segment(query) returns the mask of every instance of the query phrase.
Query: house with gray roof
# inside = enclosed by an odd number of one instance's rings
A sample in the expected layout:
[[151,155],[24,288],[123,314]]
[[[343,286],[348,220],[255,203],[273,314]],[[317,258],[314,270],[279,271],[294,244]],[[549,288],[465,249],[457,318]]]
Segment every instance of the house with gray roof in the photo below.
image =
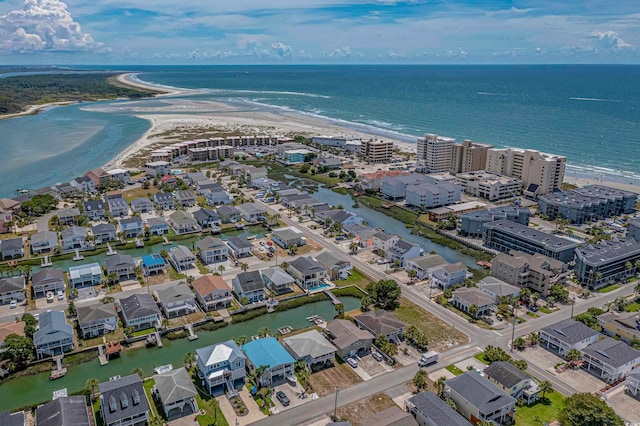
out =
[[165,417],[171,421],[184,416],[197,414],[198,408],[195,398],[198,393],[188,373],[183,366],[165,373],[157,374],[153,376],[155,383],[152,393],[160,401]]
[[504,391],[516,399],[523,398],[527,404],[532,404],[537,400],[540,390],[537,380],[511,363],[506,361],[495,361],[484,369],[484,373],[487,379],[496,385]]
[[24,411],[20,411],[12,413],[8,411],[0,412],[0,423],[4,426],[25,426],[25,415]]
[[41,231],[36,233],[31,236],[31,252],[35,255],[54,252],[57,247],[59,246],[58,241],[58,237],[56,233],[52,231]]
[[421,256],[424,254],[424,249],[418,245],[413,243],[408,242],[403,240],[399,240],[386,252],[389,260],[392,265],[397,259],[400,267],[404,267],[407,261]]
[[111,256],[107,256],[105,260],[106,271],[107,275],[113,273],[117,274],[118,280],[127,280],[136,278],[135,269],[135,263],[131,255],[117,253]]
[[241,214],[238,209],[232,206],[224,205],[220,205],[216,211],[220,218],[222,223],[234,223],[238,222],[241,218]]
[[234,259],[238,259],[251,256],[254,248],[252,243],[245,237],[233,236],[228,238],[225,242],[229,249],[229,253]]
[[23,239],[20,237],[16,238],[12,238],[3,240],[0,241],[0,253],[3,260],[8,260],[21,258],[24,256]]
[[71,186],[77,189],[78,191],[88,193],[93,193],[96,191],[94,182],[91,178],[84,176],[74,178],[74,179],[69,182]]
[[43,268],[32,276],[32,289],[34,294],[34,298],[45,297],[48,292],[56,293],[59,291],[65,291],[64,271],[60,268]]
[[297,360],[303,360],[311,371],[313,365],[320,364],[326,364],[332,362],[335,358],[336,348],[321,334],[315,329],[283,339],[285,349]]
[[624,377],[640,364],[640,351],[633,348],[626,343],[609,337],[605,337],[581,349],[583,368],[600,378],[607,383],[612,383]]
[[625,389],[631,394],[637,398],[640,394],[640,370],[634,370],[627,375],[624,384]]
[[193,215],[199,225],[203,228],[209,228],[213,226],[221,225],[222,221],[218,213],[210,209],[201,208],[193,213]]
[[210,236],[206,236],[206,237],[196,242],[196,249],[198,256],[205,265],[213,265],[218,263],[228,261],[228,247],[221,239]]
[[202,348],[196,349],[197,371],[198,376],[202,379],[207,390],[210,394],[215,396],[222,392],[227,392],[232,395],[237,393],[237,389],[244,386],[246,371],[246,356],[233,340],[229,340]]
[[360,328],[350,321],[339,319],[335,319],[327,324],[324,333],[328,340],[336,347],[338,356],[343,359],[357,355],[363,355],[370,351],[375,337],[371,332]]
[[279,294],[289,293],[293,291],[293,286],[295,283],[295,279],[279,267],[264,268],[260,272],[264,281],[266,286],[271,290]]
[[193,207],[196,203],[196,195],[193,190],[177,190],[175,196],[176,194],[176,199],[179,204],[184,207]]
[[93,263],[89,264],[86,264],[71,266],[70,265],[68,274],[69,282],[69,287],[72,289],[87,286],[92,286],[99,285],[102,281],[102,269],[98,263]]
[[357,224],[353,225],[348,225],[344,227],[344,231],[349,234],[353,234],[355,240],[361,248],[365,248],[372,247],[374,243],[373,236],[380,231],[370,227]]
[[91,227],[91,233],[95,239],[95,244],[101,244],[110,241],[115,241],[117,234],[116,229],[114,225],[109,223],[104,224],[98,224]]
[[42,359],[48,356],[54,356],[59,355],[74,349],[73,338],[73,331],[71,325],[67,324],[64,312],[54,311],[47,311],[40,314],[38,322],[39,327],[33,336],[33,340],[36,352],[37,359]]
[[154,195],[154,202],[163,210],[171,210],[175,208],[174,202],[174,198],[172,193],[164,192],[159,192]]
[[115,426],[146,425],[150,418],[149,412],[150,408],[143,386],[142,381],[137,374],[134,374],[120,378],[117,376],[104,383],[99,383],[100,403],[100,414],[102,418],[102,422],[104,426]]
[[385,336],[388,340],[392,342],[400,340],[405,330],[406,324],[399,320],[390,313],[381,309],[379,310],[374,310],[363,313],[355,317],[355,323],[362,328],[369,331],[377,337],[380,336]]
[[[35,411],[35,426],[91,426],[94,422],[90,422],[87,407],[86,399],[84,395],[77,395],[73,396],[66,396],[57,398],[37,407]],[[2,422],[3,426],[8,426],[8,425]]]
[[185,285],[178,285],[176,286],[172,286],[165,289],[156,291],[157,298],[165,317],[170,319],[190,314],[197,311],[194,293]]
[[152,201],[148,198],[141,197],[131,200],[131,211],[139,213],[148,213],[153,211],[153,205]]
[[79,208],[67,208],[58,210],[57,214],[58,218],[58,223],[61,225],[71,225],[75,224],[77,219],[81,214]]
[[446,398],[450,398],[455,402],[458,412],[470,421],[492,421],[498,424],[511,424],[515,422],[515,407],[516,399],[512,397],[475,371],[468,371],[444,382],[445,385],[444,394]]
[[[636,275],[638,269],[635,265],[636,261],[640,260],[640,243],[634,239],[628,238],[619,240],[603,241],[597,244],[585,244],[575,250],[575,274],[577,279],[584,285],[588,286],[592,289],[598,289],[615,282],[620,281],[625,281]],[[632,268],[626,267],[631,264]]]
[[169,233],[170,227],[166,219],[159,217],[152,217],[146,220],[146,226],[148,227],[150,235],[156,235],[161,236]]
[[510,254],[504,253],[500,253],[491,261],[491,276],[495,277],[508,283],[522,288],[527,287],[545,297],[549,295],[550,290],[554,285],[559,284],[564,285],[569,274],[567,264],[558,260],[539,254],[529,254],[512,250]]
[[237,274],[232,280],[232,287],[239,300],[245,298],[251,303],[262,301],[266,298],[265,284],[259,271],[250,271]]
[[174,231],[178,234],[183,234],[202,231],[194,217],[189,213],[185,211],[178,210],[173,213],[169,216],[169,220]]
[[413,270],[416,271],[418,280],[423,280],[431,277],[435,270],[440,269],[446,265],[449,265],[449,262],[439,255],[435,254],[427,254],[427,255],[418,257],[408,260],[405,265],[405,271]]
[[301,256],[289,262],[287,266],[287,271],[295,280],[297,285],[303,290],[308,291],[313,290],[320,286],[327,275],[327,269],[314,259],[306,256]]
[[77,312],[78,324],[81,330],[82,338],[86,339],[100,336],[113,331],[117,328],[117,312],[114,303],[96,303],[96,304],[77,307]]
[[200,192],[204,193],[205,201],[208,206],[221,206],[233,203],[233,198],[226,190],[221,187],[217,188],[205,189]]
[[88,233],[86,228],[77,226],[72,226],[68,228],[61,231],[61,238],[62,248],[64,251],[68,251],[77,249],[82,250],[87,250],[93,248],[93,243],[87,239]]
[[23,302],[25,299],[25,280],[24,276],[19,276],[15,277],[11,277],[5,278],[0,279],[0,304],[8,304],[14,300],[18,302]]
[[471,316],[470,307],[473,305],[477,306],[478,310],[475,315],[475,319],[485,315],[489,315],[495,307],[496,302],[493,297],[490,296],[476,288],[461,287],[455,290],[453,293],[452,305]]
[[105,208],[104,201],[100,199],[96,200],[87,200],[83,202],[83,207],[84,215],[88,217],[91,220],[100,220],[105,218]]
[[168,252],[170,262],[176,270],[176,271],[181,272],[195,268],[196,258],[194,254],[185,246],[181,245],[176,246],[178,247],[174,247]]
[[126,298],[120,299],[120,313],[125,327],[133,327],[136,331],[154,327],[159,327],[162,321],[161,313],[151,295],[146,293],[135,294]]
[[133,217],[129,218],[119,219],[120,229],[124,236],[124,238],[133,238],[143,236],[144,228],[142,220],[140,217]]
[[415,419],[412,415],[401,409],[395,405],[394,406],[378,412],[362,420],[362,424],[369,426],[419,426]]
[[129,215],[129,207],[126,199],[121,197],[119,198],[107,198],[107,204],[112,217],[123,217]]
[[414,416],[419,425],[424,426],[471,426],[472,424],[456,411],[447,403],[432,392],[421,392],[404,401],[405,410]]
[[266,221],[267,209],[263,207],[256,203],[250,202],[238,205],[237,208],[240,212],[242,217],[246,222],[251,223]]
[[521,289],[518,287],[508,284],[501,280],[488,275],[478,283],[479,290],[485,293],[494,299],[497,304],[503,296],[511,299],[515,297],[519,297]]
[[352,268],[351,262],[346,257],[339,257],[328,251],[323,251],[315,256],[315,260],[325,268],[330,279],[335,280],[337,279],[344,280],[351,274]]
[[565,356],[570,349],[583,349],[589,345],[598,341],[600,337],[600,333],[582,323],[572,319],[565,319],[549,326],[542,328],[539,333],[540,342],[539,346],[558,352],[560,356]]
[[297,232],[290,228],[282,228],[273,231],[271,235],[271,239],[274,243],[283,248],[286,249],[293,246],[301,246],[306,244],[306,240],[301,232]]
[[461,262],[457,262],[452,264],[446,264],[434,269],[432,273],[433,283],[442,289],[445,289],[463,282],[467,276],[467,267]]

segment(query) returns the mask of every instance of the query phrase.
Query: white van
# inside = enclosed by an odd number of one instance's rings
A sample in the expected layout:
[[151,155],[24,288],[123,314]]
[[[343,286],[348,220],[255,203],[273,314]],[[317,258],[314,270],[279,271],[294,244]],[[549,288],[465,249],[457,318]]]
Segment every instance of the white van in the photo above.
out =
[[423,354],[417,364],[421,367],[435,363],[438,361],[438,353],[434,351],[430,351],[428,352]]

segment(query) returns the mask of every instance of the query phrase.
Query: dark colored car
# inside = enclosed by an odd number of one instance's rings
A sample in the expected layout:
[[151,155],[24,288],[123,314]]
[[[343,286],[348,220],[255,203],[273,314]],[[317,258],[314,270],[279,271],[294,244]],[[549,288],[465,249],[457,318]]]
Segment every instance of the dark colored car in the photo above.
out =
[[283,391],[279,391],[275,393],[278,400],[282,405],[286,407],[287,406],[290,404],[290,400],[289,399]]

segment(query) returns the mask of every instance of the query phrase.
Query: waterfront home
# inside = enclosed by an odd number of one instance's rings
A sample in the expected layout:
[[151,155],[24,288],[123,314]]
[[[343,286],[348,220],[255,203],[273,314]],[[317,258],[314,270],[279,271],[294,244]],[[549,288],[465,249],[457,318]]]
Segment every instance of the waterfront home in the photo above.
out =
[[624,385],[625,389],[636,398],[640,393],[640,370],[634,370],[628,374],[625,380]]
[[324,251],[315,256],[315,260],[323,266],[328,271],[328,275],[331,280],[337,280],[335,279],[346,280],[351,273],[352,269],[351,262],[347,259],[339,257],[328,251]]
[[380,336],[384,336],[391,342],[399,342],[405,330],[406,324],[399,320],[390,313],[384,310],[375,310],[363,313],[355,317],[355,323],[360,327],[370,332],[377,337]]
[[25,279],[22,275],[17,277],[13,277],[5,278],[0,279],[0,304],[9,304],[11,301],[22,302],[25,300]]
[[222,222],[220,216],[214,211],[210,209],[201,208],[193,213],[194,217],[202,229],[203,228],[209,228],[213,226],[219,226]]
[[[639,270],[635,265],[640,259],[640,243],[631,237],[619,240],[603,241],[597,244],[583,245],[575,250],[575,275],[581,284],[596,290],[616,282],[625,282],[636,275]],[[627,267],[632,264],[632,268]]]
[[196,242],[196,249],[199,257],[205,265],[209,265],[227,261],[228,259],[228,248],[221,239],[210,236],[206,236],[205,238]]
[[107,204],[112,217],[123,217],[129,215],[129,207],[126,199],[121,197],[117,198],[107,198]]
[[275,190],[279,187],[280,182],[270,178],[266,177],[259,177],[261,178],[251,179],[251,187],[266,192],[270,191]]
[[432,392],[421,392],[404,401],[405,410],[413,415],[419,425],[426,426],[472,426],[472,424],[452,408],[449,404]]
[[82,338],[86,339],[100,336],[113,331],[117,328],[117,312],[114,303],[100,303],[102,302],[86,306],[77,306],[77,313],[78,325],[81,332]]
[[295,279],[288,274],[279,267],[273,267],[271,268],[267,268],[260,271],[266,286],[271,290],[279,294],[289,293],[293,291],[293,286],[295,283]]
[[332,223],[339,223],[343,226],[354,225],[362,225],[364,220],[360,217],[351,212],[343,210],[334,211],[329,210],[325,212],[321,212],[318,214],[324,214],[325,216],[330,218]]
[[324,279],[327,275],[327,269],[314,259],[310,257],[301,256],[289,262],[287,268],[287,272],[296,280],[296,284],[303,290],[309,291],[313,290],[322,285]]
[[222,205],[217,208],[217,213],[220,217],[223,224],[230,223],[235,223],[239,221],[241,217],[240,213],[235,207],[226,205]]
[[33,341],[36,351],[37,359],[42,359],[48,356],[55,356],[74,350],[72,325],[67,324],[64,312],[54,311],[46,311],[40,314],[38,321],[38,329],[33,336]]
[[386,253],[400,240],[400,236],[393,234],[389,234],[382,232],[378,232],[373,235],[373,245],[374,249]]
[[120,230],[124,238],[134,238],[142,236],[144,231],[144,228],[142,220],[140,217],[133,217],[129,218],[121,219],[119,221],[120,226]]
[[478,318],[485,315],[490,315],[495,308],[496,303],[494,298],[475,288],[462,287],[455,290],[453,293],[452,305],[462,311],[470,315],[470,306],[475,305],[478,309],[475,318]]
[[77,219],[81,214],[78,208],[66,208],[64,209],[58,210],[57,214],[58,218],[58,225],[72,225],[76,223]]
[[8,260],[22,258],[24,255],[23,240],[20,236],[19,238],[13,238],[2,240],[0,242],[0,254],[3,260]]
[[93,248],[93,244],[88,238],[88,232],[86,228],[77,226],[72,226],[68,228],[61,231],[61,237],[62,249],[65,251],[71,251],[76,249],[83,250],[87,250]]
[[265,284],[259,272],[257,271],[249,271],[237,274],[232,280],[232,285],[233,289],[236,294],[238,299],[241,300],[246,298],[248,303],[252,303],[261,301],[265,299],[266,292],[265,291]]
[[629,344],[634,340],[640,339],[640,319],[637,312],[620,312],[610,311],[602,314],[597,317],[597,323],[602,329],[602,333],[615,338],[619,338]]
[[177,190],[175,194],[176,199],[179,205],[186,207],[193,207],[196,203],[196,196],[193,190]]
[[442,181],[432,184],[408,185],[405,191],[406,205],[424,209],[428,209],[440,206],[445,206],[460,202],[462,190],[462,186],[446,181]]
[[165,317],[170,319],[196,312],[195,296],[188,286],[184,285],[177,285],[162,290],[158,290],[155,292],[163,313]]
[[[68,396],[59,397],[37,407],[35,411],[35,426],[92,426],[94,421],[90,421],[87,408],[86,398],[83,394],[82,395]],[[11,426],[11,423],[1,423],[5,426]],[[21,425],[24,426],[24,421]]]
[[225,191],[221,184],[214,180],[209,179],[204,181],[200,181],[196,183],[196,189],[199,196],[204,196],[208,193]]
[[106,172],[109,175],[110,179],[118,181],[125,185],[130,183],[131,182],[130,175],[130,171],[126,169],[117,168],[117,169],[110,170]]
[[88,200],[83,202],[83,207],[84,215],[90,220],[104,220],[105,216],[105,208],[104,201],[100,199],[96,200]]
[[165,417],[169,420],[174,420],[181,417],[198,413],[198,406],[195,400],[197,393],[196,389],[188,373],[184,367],[181,367],[164,373],[154,375],[153,377],[155,384],[152,393],[160,403]]
[[197,373],[208,393],[214,396],[226,391],[231,394],[237,393],[236,389],[243,387],[245,382],[246,368],[246,356],[233,340],[229,340],[202,348],[196,349],[197,369]]
[[146,293],[133,295],[119,300],[120,306],[120,313],[125,327],[133,327],[136,331],[154,327],[159,328],[162,321],[161,313],[151,295]]
[[169,233],[170,228],[169,225],[165,219],[156,217],[153,217],[146,220],[145,223],[146,227],[144,228],[147,229],[150,235],[154,235],[161,236]]
[[246,222],[250,223],[261,222],[266,220],[267,211],[268,210],[256,203],[250,202],[238,205],[237,208],[240,212],[241,216]]
[[191,283],[195,293],[197,301],[203,310],[207,312],[221,309],[225,309],[230,306],[233,300],[232,290],[228,283],[220,276],[216,275],[203,275]]
[[113,273],[117,274],[118,280],[127,280],[136,278],[135,269],[135,263],[131,255],[117,253],[111,256],[107,256],[105,260],[106,271],[107,275]]
[[531,404],[537,400],[540,389],[537,380],[518,368],[510,362],[504,361],[495,361],[484,369],[484,373],[487,379],[496,385],[511,396],[517,399],[522,398],[527,404]]
[[408,260],[405,265],[405,271],[415,270],[417,274],[416,278],[419,280],[423,280],[431,277],[432,272],[449,264],[449,262],[439,255],[435,254],[427,254],[429,255],[422,256]]
[[170,262],[176,270],[181,273],[188,270],[195,268],[196,258],[193,254],[187,247],[182,245],[178,245],[177,247],[173,247],[168,253]]
[[189,213],[185,211],[178,210],[173,213],[169,216],[169,220],[173,229],[176,234],[182,234],[196,232],[200,231],[201,229],[194,217]]
[[145,171],[148,176],[158,176],[162,177],[171,173],[171,163],[164,161],[156,161],[152,162],[145,163]]
[[102,281],[102,269],[98,263],[90,263],[92,264],[78,265],[69,267],[68,277],[69,281],[69,287],[72,289],[87,286],[94,286],[99,285]]
[[516,399],[512,397],[475,371],[468,371],[463,374],[445,381],[444,395],[455,402],[457,410],[468,420],[477,422],[492,421],[498,424],[513,424],[515,420],[515,407]]
[[623,378],[636,367],[640,364],[640,352],[627,344],[609,337],[606,337],[593,343],[580,350],[583,364],[583,368],[608,383],[612,383]]
[[76,188],[72,186],[68,183],[63,183],[59,184],[55,184],[52,188],[58,195],[55,197],[61,199],[63,198],[76,197],[80,194]]
[[363,355],[370,351],[375,337],[371,332],[360,328],[350,321],[340,319],[336,319],[328,323],[324,332],[326,336],[337,349],[337,355],[344,360],[345,358],[358,355]]
[[289,337],[283,339],[285,347],[296,360],[303,360],[306,364],[308,369],[311,371],[313,366],[319,364],[323,365],[334,361],[336,352],[336,348],[320,333],[315,329]]
[[376,230],[367,226],[355,224],[356,225],[348,225],[344,227],[344,231],[349,234],[352,234],[355,242],[362,248],[366,248],[374,246],[374,235],[380,231]]
[[98,224],[91,227],[91,233],[95,239],[95,244],[100,244],[111,241],[115,241],[117,234],[116,229],[114,225],[109,223],[104,224]]
[[96,193],[96,189],[93,180],[85,176],[81,177],[77,177],[70,181],[69,184],[78,191],[88,194]]
[[494,299],[495,303],[500,303],[501,298],[505,297],[510,299],[519,297],[521,289],[506,283],[503,281],[493,277],[489,276],[482,279],[478,284],[479,289]]
[[47,292],[51,292],[55,294],[59,291],[65,291],[64,271],[60,268],[43,268],[32,276],[32,287],[34,298],[37,298],[46,296]]
[[194,185],[200,182],[204,182],[210,179],[206,177],[206,175],[199,171],[195,172],[191,172],[183,174],[183,180],[187,183],[191,185]]
[[51,231],[41,231],[36,233],[31,236],[31,250],[32,254],[36,255],[46,253],[53,253],[58,246],[58,238],[56,233]]
[[251,256],[254,248],[251,242],[248,241],[246,237],[235,236],[228,238],[225,242],[229,249],[229,254],[235,259],[239,259],[245,257]]
[[118,376],[113,377],[107,382],[99,383],[100,403],[100,414],[103,426],[129,426],[146,425],[150,419],[149,410],[150,412],[149,402],[146,396],[142,381],[136,373],[122,378]]
[[97,187],[106,183],[110,180],[110,176],[106,173],[104,169],[100,168],[96,168],[98,169],[93,169],[86,172],[84,176],[88,177],[94,182],[94,186]]
[[153,211],[153,204],[150,199],[146,198],[136,198],[131,201],[130,205],[133,212],[140,213],[149,213]]
[[211,206],[220,206],[233,203],[233,198],[225,189],[219,188],[221,189],[211,189],[205,191],[205,201],[206,205]]
[[433,283],[442,289],[445,289],[463,282],[467,276],[467,267],[461,262],[457,262],[452,264],[447,264],[433,270],[432,275]]
[[175,176],[171,175],[164,175],[160,180],[162,186],[175,187],[177,180]]
[[397,259],[399,267],[404,267],[407,261],[421,256],[424,254],[424,249],[418,245],[413,243],[408,242],[403,240],[399,240],[398,242],[387,251],[387,256],[391,264],[394,264]]
[[540,254],[529,254],[512,250],[510,254],[500,253],[492,259],[491,266],[491,276],[507,282],[509,284],[523,288],[527,287],[543,296],[548,296],[551,288],[556,284],[564,285],[569,274],[567,264],[565,263]]
[[272,386],[284,380],[286,377],[294,374],[294,359],[279,342],[278,340],[272,337],[267,337],[258,339],[242,345],[242,349],[247,357],[247,369],[252,372],[257,368],[266,367],[262,372],[259,379],[262,386]]
[[539,346],[558,352],[561,357],[565,356],[570,349],[576,349],[581,350],[589,345],[598,341],[600,337],[600,333],[582,323],[572,319],[566,319],[541,329],[539,333],[540,341]]
[[166,262],[162,256],[158,254],[151,254],[142,256],[142,264],[143,270],[146,276],[156,275],[165,272],[167,266]]
[[273,231],[271,235],[271,239],[274,243],[283,248],[286,249],[293,246],[301,246],[306,244],[306,240],[303,235],[301,231],[296,232],[293,228],[282,228]]
[[166,192],[159,192],[154,195],[154,202],[163,210],[170,210],[174,209],[174,198],[172,193]]
[[342,159],[341,159],[337,157],[325,157],[321,158],[317,158],[314,162],[316,164],[322,167],[329,168],[327,169],[334,170],[338,170],[342,168],[343,164]]

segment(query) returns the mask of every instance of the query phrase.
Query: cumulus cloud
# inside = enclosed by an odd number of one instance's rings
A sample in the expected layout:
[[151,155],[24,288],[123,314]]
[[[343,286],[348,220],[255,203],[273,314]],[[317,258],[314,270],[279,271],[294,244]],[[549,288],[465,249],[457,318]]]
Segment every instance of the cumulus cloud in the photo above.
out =
[[618,33],[613,31],[593,31],[589,36],[597,41],[597,47],[603,49],[610,49],[617,50],[628,49],[633,46],[621,39]]
[[340,48],[336,48],[329,52],[325,52],[325,56],[332,57],[339,57],[344,58],[348,57],[352,55],[352,51],[349,46],[345,46]]
[[285,44],[280,42],[275,42],[273,43],[272,43],[271,47],[276,56],[280,57],[281,58],[289,58],[293,56],[293,51],[291,47],[291,46]]
[[91,35],[83,32],[81,26],[73,19],[64,2],[57,0],[26,0],[23,9],[12,11],[5,15],[0,15],[0,50],[7,50],[17,52],[57,51],[61,52],[68,51],[101,51],[106,50],[103,44],[95,42]]

